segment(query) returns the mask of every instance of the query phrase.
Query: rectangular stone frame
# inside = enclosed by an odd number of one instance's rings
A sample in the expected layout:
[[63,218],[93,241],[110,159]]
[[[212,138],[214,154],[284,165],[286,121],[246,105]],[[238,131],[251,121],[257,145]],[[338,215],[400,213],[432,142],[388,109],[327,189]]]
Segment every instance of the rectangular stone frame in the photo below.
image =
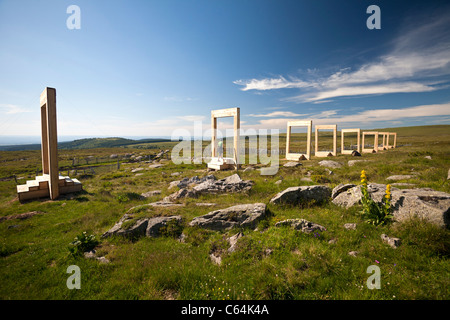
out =
[[56,90],[53,88],[46,87],[40,96],[41,124],[42,148],[41,146],[42,158],[42,169],[44,175],[49,175],[48,186],[49,184],[49,195],[52,200],[57,199],[59,195],[59,177],[57,135],[56,99]]
[[389,132],[378,132],[380,137],[381,134],[382,136],[382,149],[385,150],[389,149]]
[[[308,120],[304,121],[288,121],[287,123],[286,146],[286,158],[287,160],[298,161],[302,159],[310,160],[311,158],[311,144],[312,126],[312,122],[311,120]],[[298,153],[289,153],[290,147],[291,126],[292,127],[307,127],[307,149],[306,154]]]
[[[374,131],[367,131],[362,133],[362,146],[361,153],[377,153],[378,151],[378,137],[379,133]],[[374,135],[374,148],[372,149],[366,149],[365,146],[365,136],[368,135]]]
[[397,133],[395,132],[389,132],[389,136],[393,135],[394,137],[393,144],[389,146],[388,144],[388,148],[396,148],[397,137]]
[[217,122],[217,118],[228,117],[234,117],[234,153],[233,157],[234,157],[236,171],[239,169],[239,152],[240,146],[239,148],[240,134],[240,108],[236,108],[220,109],[211,111],[211,127],[212,131],[211,138],[211,152],[212,158],[216,158],[216,140]]
[[[326,157],[330,155],[335,156],[337,155],[337,126],[336,124],[334,125],[316,125],[315,128],[315,156],[318,157]],[[318,151],[318,131],[321,130],[333,130],[333,150],[331,153],[327,151]]]
[[357,149],[356,151],[360,153],[361,151],[360,137],[361,135],[361,129],[357,128],[358,129],[342,129],[341,132],[341,153],[344,154],[352,154],[353,150],[344,150],[344,134],[347,133],[357,133]]

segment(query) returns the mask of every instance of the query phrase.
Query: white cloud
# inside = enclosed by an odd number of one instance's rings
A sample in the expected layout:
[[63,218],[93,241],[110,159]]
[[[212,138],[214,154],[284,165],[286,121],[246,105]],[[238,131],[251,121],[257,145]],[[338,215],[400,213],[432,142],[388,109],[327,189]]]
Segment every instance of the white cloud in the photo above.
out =
[[260,91],[293,88],[301,90],[302,94],[284,100],[295,102],[308,102],[319,103],[328,102],[335,98],[349,96],[373,95],[394,93],[427,92],[443,88],[430,85],[430,79],[436,80],[437,77],[450,75],[450,42],[448,12],[440,16],[430,20],[426,23],[416,23],[413,28],[408,28],[393,41],[393,45],[389,53],[383,55],[374,61],[366,63],[353,70],[349,68],[342,69],[326,77],[320,77],[317,70],[308,73],[309,79],[301,79],[293,78],[289,80],[282,76],[271,78],[233,81],[236,84],[242,86],[241,91],[255,90]]
[[8,104],[1,104],[0,106],[2,109],[6,109],[5,114],[15,114],[22,113],[31,112],[30,110],[22,108],[16,105]]
[[254,117],[298,117],[305,116],[305,114],[298,114],[288,111],[277,111],[266,114],[251,114],[247,116]]
[[[417,118],[418,119],[422,119],[425,117],[440,117],[448,120],[450,113],[450,101],[449,103],[428,105],[423,105],[411,107],[394,109],[372,109],[349,115],[339,115],[337,110],[332,110],[326,111],[316,114],[312,114],[302,118],[305,120],[313,120],[313,125],[320,124],[332,124],[345,125],[355,127],[359,127],[363,124],[372,126],[376,122],[386,121],[399,123],[400,121]],[[298,118],[273,118],[259,120],[257,124],[249,125],[244,126],[247,128],[262,129],[285,129],[288,121],[302,120]]]

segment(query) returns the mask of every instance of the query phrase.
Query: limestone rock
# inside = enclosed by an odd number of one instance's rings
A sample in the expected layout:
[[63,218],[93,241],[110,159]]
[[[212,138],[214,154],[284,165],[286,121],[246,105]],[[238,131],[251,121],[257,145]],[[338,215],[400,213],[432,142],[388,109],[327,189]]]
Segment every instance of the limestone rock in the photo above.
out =
[[289,219],[275,223],[275,227],[285,226],[288,225],[297,230],[301,231],[305,233],[310,233],[316,230],[324,231],[326,228],[322,226],[304,219]]
[[149,191],[145,193],[142,193],[141,196],[145,198],[148,198],[156,195],[160,195],[161,194],[161,190],[152,190],[154,191]]
[[144,170],[144,168],[136,168],[132,170],[131,169],[131,173],[134,173]]
[[370,160],[349,160],[348,162],[348,166],[353,166],[358,163],[363,162],[367,162]]
[[292,187],[288,188],[274,196],[270,201],[270,203],[277,204],[285,203],[290,204],[297,204],[303,201],[307,201],[314,200],[320,202],[328,200],[331,196],[331,190],[329,187],[320,185],[315,185],[311,186],[304,186]]
[[211,212],[205,215],[195,218],[190,222],[189,226],[197,226],[208,229],[220,231],[221,230],[227,230],[238,226],[255,228],[258,222],[266,216],[266,205],[263,203],[256,203],[254,204],[246,204],[233,206],[225,209],[217,210]]
[[241,192],[250,190],[253,184],[253,182],[249,180],[242,180],[237,173],[233,175],[223,179],[219,180],[212,180],[210,179],[203,182],[194,187],[193,190],[198,194],[215,194],[229,192],[233,193],[234,192]]
[[[450,217],[450,194],[434,190],[429,188],[407,189],[400,189],[393,187],[391,189],[391,203],[393,210],[394,219],[399,222],[404,221],[414,216],[421,218],[442,227],[449,225]],[[357,186],[337,195],[332,201],[335,204],[348,208],[360,203],[362,197],[361,186]],[[380,202],[385,195],[386,185],[382,184],[368,184],[368,190],[369,194],[374,201]]]
[[399,247],[401,244],[401,239],[387,236],[386,234],[382,234],[381,237],[382,240],[388,244],[393,248],[395,249]]
[[406,180],[411,179],[415,177],[414,175],[392,175],[394,176],[389,176],[389,177],[385,179],[388,180],[395,180],[393,181],[402,180]]
[[244,235],[241,231],[233,236],[227,239],[227,241],[230,243],[230,247],[228,248],[228,252],[231,253],[235,251],[237,242],[240,238],[244,236]]
[[294,167],[297,167],[303,165],[299,162],[295,162],[291,161],[292,162],[288,162],[282,166],[290,168]]
[[175,219],[179,224],[181,221],[181,216],[160,217],[146,218],[142,218],[136,221],[133,225],[126,229],[122,228],[124,222],[128,221],[133,219],[133,215],[129,214],[125,214],[113,227],[102,235],[102,239],[114,235],[118,235],[133,238],[138,238],[143,236],[154,237],[159,236],[159,229],[163,226],[169,221]]
[[191,190],[183,188],[172,194],[168,196],[163,199],[163,202],[172,202],[180,199],[187,198],[195,198],[197,197],[197,193],[193,190]]
[[319,162],[319,165],[322,166],[330,168],[339,168],[343,166],[339,163],[335,161],[331,160],[323,160]]
[[331,196],[332,199],[336,198],[336,196],[343,192],[347,191],[347,190],[356,186],[355,184],[339,184],[339,185],[334,188],[333,188]]
[[344,228],[348,230],[356,230],[356,223],[346,223],[348,224],[344,224]]
[[182,220],[182,216],[176,215],[178,216],[172,216],[156,217],[148,219],[148,223],[145,234],[148,237],[157,237],[161,236],[160,229],[165,226],[166,226],[168,222],[172,221],[176,221],[177,224],[181,224]]

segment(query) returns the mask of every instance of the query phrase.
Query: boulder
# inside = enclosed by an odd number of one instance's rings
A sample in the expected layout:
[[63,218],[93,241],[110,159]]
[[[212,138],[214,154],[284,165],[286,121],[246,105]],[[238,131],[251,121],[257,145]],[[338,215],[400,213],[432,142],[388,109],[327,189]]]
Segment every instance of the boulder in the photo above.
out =
[[339,168],[343,166],[339,163],[335,161],[331,160],[323,160],[318,163],[321,167],[322,166],[330,168]]
[[[391,204],[393,208],[393,213],[394,219],[399,222],[404,221],[414,216],[421,218],[442,227],[449,225],[450,215],[450,194],[438,191],[428,188],[406,189],[400,189],[393,187],[391,189]],[[362,197],[361,186],[357,186],[337,195],[332,201],[335,204],[348,208],[360,203]],[[368,190],[369,194],[374,201],[381,202],[385,194],[386,185],[382,184],[368,184]]]
[[322,226],[304,219],[289,219],[275,223],[275,227],[286,226],[290,226],[296,230],[298,230],[305,233],[310,233],[316,230],[322,231],[326,230],[326,228]]
[[134,218],[132,214],[125,214],[113,227],[102,235],[102,239],[114,235],[118,235],[133,238],[138,238],[143,236],[152,237],[160,236],[159,232],[160,228],[165,225],[168,221],[175,220],[179,223],[181,222],[181,216],[160,217],[144,218],[138,219],[133,225],[126,229],[122,228],[124,222],[128,221]]
[[291,161],[292,162],[288,162],[282,166],[290,168],[301,166],[302,164],[299,162],[295,162]]
[[197,193],[193,190],[188,190],[190,189],[183,188],[172,194],[168,196],[163,199],[163,202],[171,202],[175,201],[179,199],[188,198],[195,198],[197,197]]
[[318,202],[322,202],[328,200],[331,196],[331,190],[329,187],[320,185],[314,185],[312,186],[304,186],[292,187],[288,188],[274,196],[270,201],[270,203],[277,204],[285,203],[288,204],[298,204],[304,201],[309,201],[314,200]]
[[257,203],[253,204],[245,204],[233,206],[225,209],[217,210],[211,212],[205,215],[194,218],[189,225],[217,231],[226,230],[236,227],[246,227],[255,228],[258,222],[266,216],[266,205],[263,203]]
[[339,185],[334,188],[333,188],[331,196],[332,199],[336,198],[336,196],[343,192],[347,191],[347,190],[356,186],[355,184],[339,184]]
[[385,179],[387,180],[391,180],[395,181],[400,180],[406,180],[411,179],[415,177],[414,175],[392,175],[394,176],[389,176],[389,177]]
[[148,223],[145,234],[148,237],[157,237],[161,236],[160,229],[165,226],[166,226],[168,222],[174,221],[177,223],[176,224],[180,225],[182,221],[182,217],[178,215],[174,216],[170,216],[156,217],[148,219]]
[[198,194],[213,194],[224,193],[231,192],[229,193],[237,192],[241,192],[250,190],[253,184],[253,182],[249,180],[242,180],[237,173],[233,175],[223,179],[219,180],[215,180],[209,179],[197,185],[192,189]]

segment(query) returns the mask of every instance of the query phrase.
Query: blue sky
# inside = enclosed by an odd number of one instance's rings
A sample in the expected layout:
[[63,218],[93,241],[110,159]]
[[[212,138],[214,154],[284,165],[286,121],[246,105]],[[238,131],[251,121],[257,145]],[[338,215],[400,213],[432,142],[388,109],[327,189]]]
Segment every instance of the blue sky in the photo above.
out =
[[[46,86],[57,88],[58,136],[170,136],[178,127],[193,131],[194,121],[202,121],[204,131],[210,128],[210,110],[237,107],[241,107],[241,128],[246,129],[285,129],[287,120],[313,120],[313,124],[338,124],[338,128],[377,128],[418,125],[450,124],[450,6],[444,1],[376,1],[353,0],[277,1],[254,0],[210,1],[181,0],[133,1],[44,1],[0,0],[0,136],[20,135],[40,136],[39,95]],[[369,30],[366,25],[368,5],[377,4],[381,10],[381,30]],[[73,4],[81,9],[81,29],[67,29],[67,7]],[[221,129],[231,126],[230,121],[220,120]]]

